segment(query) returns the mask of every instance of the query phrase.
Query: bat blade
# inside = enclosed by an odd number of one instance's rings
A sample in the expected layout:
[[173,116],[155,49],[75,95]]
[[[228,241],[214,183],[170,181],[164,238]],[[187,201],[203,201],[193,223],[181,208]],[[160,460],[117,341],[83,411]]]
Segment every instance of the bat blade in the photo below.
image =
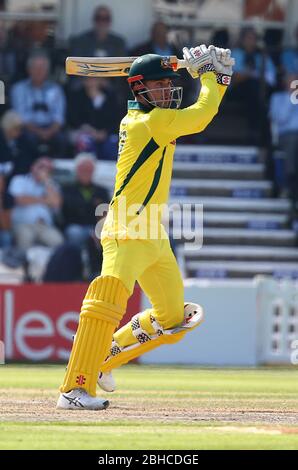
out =
[[[126,76],[129,74],[130,66],[137,57],[67,57],[66,62],[66,73],[70,75],[75,75],[91,77],[109,77]],[[186,66],[184,61],[179,59],[175,56],[163,57],[165,67],[172,67],[176,70]]]
[[[89,77],[107,77],[128,76],[131,65],[137,57],[66,57],[66,73],[70,75],[75,75]],[[175,56],[164,56],[162,62],[162,66],[165,68],[172,68],[176,71],[182,68],[186,68],[187,66],[186,61],[179,59]],[[229,65],[233,66],[235,62],[234,58],[230,58],[225,65]]]
[[78,57],[68,57],[66,60],[66,73],[70,75],[75,75],[92,77],[104,77],[123,76],[127,76],[129,72],[132,63],[136,57],[102,57],[98,58]]

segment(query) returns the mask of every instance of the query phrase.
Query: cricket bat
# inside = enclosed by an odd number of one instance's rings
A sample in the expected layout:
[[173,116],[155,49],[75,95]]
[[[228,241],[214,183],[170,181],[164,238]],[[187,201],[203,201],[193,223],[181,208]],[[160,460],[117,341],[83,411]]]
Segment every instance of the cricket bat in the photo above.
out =
[[[109,77],[126,76],[129,74],[130,66],[137,57],[66,57],[66,73],[70,75],[101,77]],[[185,60],[179,59],[175,55],[171,56],[163,56],[163,65],[166,69],[172,67],[174,71],[187,67]],[[235,65],[235,60],[231,57],[225,65]]]
[[[70,75],[76,75],[94,77],[108,77],[127,76],[129,73],[130,67],[132,63],[137,57],[66,57],[66,73]],[[185,61],[177,58],[176,56],[164,57],[165,66],[172,67],[175,71],[186,67]]]

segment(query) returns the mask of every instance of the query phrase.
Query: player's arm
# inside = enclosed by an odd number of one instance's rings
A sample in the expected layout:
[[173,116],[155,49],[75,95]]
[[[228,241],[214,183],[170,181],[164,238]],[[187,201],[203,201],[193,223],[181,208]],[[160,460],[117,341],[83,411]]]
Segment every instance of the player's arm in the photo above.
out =
[[[215,115],[217,114],[219,106],[225,91],[223,87],[219,86],[220,80],[217,74],[213,55],[211,54],[211,50],[207,49],[205,45],[203,45],[189,49],[186,47],[183,48],[183,57],[187,64],[187,70],[193,78],[201,78],[201,91],[196,103],[187,109],[189,119],[195,118],[198,116],[192,116],[191,111],[195,111],[197,115],[199,113],[199,127],[196,121],[192,124],[195,124],[195,132],[202,132],[212,120]],[[184,132],[184,136],[190,132]],[[217,86],[214,82],[216,77]]]
[[[228,86],[230,85],[233,73],[233,67],[235,64],[235,59],[231,57],[231,50],[217,47],[211,44],[208,48],[208,52],[210,53],[215,71],[220,97],[220,101],[221,101],[226,91]],[[191,58],[197,48],[193,48],[189,50],[186,48],[184,48],[184,57],[187,61]],[[190,74],[194,79],[199,77],[199,72],[197,71],[191,66],[188,70]]]
[[193,105],[181,110],[165,109],[161,110],[157,108],[151,112],[151,117],[150,121],[152,133],[155,139],[160,145],[164,145],[180,136],[197,133],[203,131],[212,120],[217,113],[221,98],[219,89],[214,72],[208,72],[201,75],[201,89],[198,99]]
[[[172,140],[180,136],[196,133],[203,131],[212,120],[217,113],[219,106],[226,91],[227,87],[231,80],[232,70],[231,65],[233,61],[230,56],[231,52],[228,50],[220,49],[210,45],[208,49],[203,45],[191,49],[183,48],[184,58],[188,64],[187,70],[193,78],[200,78],[202,87],[197,102],[191,106],[183,110],[164,110],[161,112],[155,111],[156,117],[152,121],[156,128],[154,133],[158,139],[160,144],[165,144],[167,139]],[[160,129],[164,130],[160,136]]]
[[215,47],[213,44],[208,47],[208,51],[210,52],[215,70],[221,101],[227,89],[231,82],[232,77],[233,73],[233,65],[235,65],[235,59],[231,57],[231,50],[222,48]]
[[200,79],[201,81],[201,89],[197,101],[192,105],[182,110],[178,110],[174,113],[170,113],[168,123],[166,123],[168,133],[174,134],[178,137],[179,136],[202,132],[213,119],[216,114],[217,114],[221,98],[215,75],[213,72],[208,72],[201,75]]

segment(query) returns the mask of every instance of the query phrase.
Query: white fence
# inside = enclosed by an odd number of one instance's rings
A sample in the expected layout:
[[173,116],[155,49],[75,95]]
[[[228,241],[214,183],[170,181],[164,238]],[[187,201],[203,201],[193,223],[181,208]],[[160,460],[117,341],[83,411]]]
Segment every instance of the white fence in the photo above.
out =
[[257,308],[258,338],[258,361],[264,363],[294,363],[295,350],[298,349],[298,288],[293,281],[284,281],[278,282],[272,279],[262,279],[258,282],[257,289]]

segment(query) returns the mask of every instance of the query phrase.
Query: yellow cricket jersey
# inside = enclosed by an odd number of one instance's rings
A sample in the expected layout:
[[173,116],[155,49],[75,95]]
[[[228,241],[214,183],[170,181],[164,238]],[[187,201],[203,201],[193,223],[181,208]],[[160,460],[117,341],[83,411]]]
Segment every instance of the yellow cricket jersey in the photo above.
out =
[[209,72],[202,75],[201,80],[202,85],[198,100],[192,105],[182,110],[174,109],[155,108],[151,110],[136,101],[128,101],[128,112],[121,122],[119,138],[119,152],[114,193],[109,209],[108,215],[103,228],[102,239],[106,237],[133,238],[149,238],[149,227],[159,227],[161,221],[163,206],[168,201],[176,139],[178,137],[203,131],[217,113],[219,105],[227,87],[217,84],[215,73]]

